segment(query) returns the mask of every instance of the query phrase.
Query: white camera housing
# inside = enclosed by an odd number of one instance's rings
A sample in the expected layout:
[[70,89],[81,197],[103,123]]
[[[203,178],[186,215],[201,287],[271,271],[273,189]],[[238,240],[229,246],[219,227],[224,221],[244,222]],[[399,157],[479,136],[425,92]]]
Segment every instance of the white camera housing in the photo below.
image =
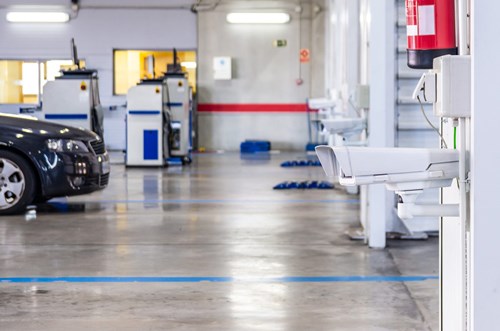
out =
[[314,110],[335,108],[336,107],[338,102],[337,99],[323,98],[312,98],[308,100],[308,104],[309,108]]
[[333,118],[325,119],[321,120],[322,123],[327,131],[331,134],[339,134],[358,133],[366,128],[366,120],[361,118],[347,117],[341,118]]
[[382,148],[317,146],[316,151],[323,168],[329,177],[338,177],[339,183],[344,186],[376,184],[384,183],[390,191],[409,191],[450,186],[454,178],[459,176],[459,151],[444,149],[406,148]]

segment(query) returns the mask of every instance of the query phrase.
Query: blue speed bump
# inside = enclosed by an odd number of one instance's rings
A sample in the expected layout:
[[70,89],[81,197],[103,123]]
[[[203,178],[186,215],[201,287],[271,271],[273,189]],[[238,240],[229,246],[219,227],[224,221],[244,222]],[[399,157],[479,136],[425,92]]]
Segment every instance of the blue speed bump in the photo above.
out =
[[334,189],[334,185],[331,183],[323,181],[324,182],[319,183],[318,185],[318,189]]
[[283,182],[278,184],[273,187],[274,190],[283,190],[288,189],[287,184],[289,183],[287,182]]
[[293,181],[285,181],[274,186],[273,189],[278,190],[302,189],[304,190],[307,189],[320,189],[324,190],[327,189],[333,189],[335,188],[333,183],[328,182],[324,181],[320,182],[316,181],[303,181],[299,182]]
[[294,167],[320,167],[321,165],[322,164],[318,161],[310,160],[296,160],[292,161],[286,161],[282,163],[281,162],[281,167],[289,168]]
[[308,189],[317,189],[319,185],[318,181],[312,181],[308,183]]
[[298,184],[298,188],[301,189],[306,189],[308,188],[308,184],[307,181],[303,181],[305,182],[299,182]]

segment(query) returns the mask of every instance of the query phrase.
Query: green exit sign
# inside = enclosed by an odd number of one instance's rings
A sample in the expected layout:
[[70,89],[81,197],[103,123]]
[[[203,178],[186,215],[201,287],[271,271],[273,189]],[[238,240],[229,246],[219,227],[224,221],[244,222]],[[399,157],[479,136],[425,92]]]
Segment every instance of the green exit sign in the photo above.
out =
[[275,40],[273,43],[274,46],[277,47],[286,47],[287,45],[287,40]]

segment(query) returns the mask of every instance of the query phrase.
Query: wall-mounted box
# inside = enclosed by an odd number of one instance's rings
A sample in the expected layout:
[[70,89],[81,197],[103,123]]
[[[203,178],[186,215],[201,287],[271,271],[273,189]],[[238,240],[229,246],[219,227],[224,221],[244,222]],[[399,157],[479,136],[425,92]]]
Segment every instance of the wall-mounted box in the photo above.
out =
[[232,78],[232,61],[231,57],[214,57],[213,60],[213,64],[214,80],[231,80]]
[[453,56],[447,55],[435,59],[433,64],[436,77],[436,100],[434,104],[434,112],[436,116],[450,118],[471,117],[471,56]]
[[353,103],[357,109],[368,109],[370,106],[370,90],[369,85],[357,85],[355,88],[353,95]]

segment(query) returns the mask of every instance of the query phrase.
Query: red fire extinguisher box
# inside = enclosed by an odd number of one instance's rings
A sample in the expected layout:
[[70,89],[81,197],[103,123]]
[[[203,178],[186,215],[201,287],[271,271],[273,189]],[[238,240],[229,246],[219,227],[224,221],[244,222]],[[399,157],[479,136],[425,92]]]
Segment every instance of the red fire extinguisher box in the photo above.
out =
[[408,67],[418,69],[432,69],[434,58],[446,55],[457,55],[458,51],[456,39],[455,6],[455,0],[406,0],[407,37],[408,41]]

